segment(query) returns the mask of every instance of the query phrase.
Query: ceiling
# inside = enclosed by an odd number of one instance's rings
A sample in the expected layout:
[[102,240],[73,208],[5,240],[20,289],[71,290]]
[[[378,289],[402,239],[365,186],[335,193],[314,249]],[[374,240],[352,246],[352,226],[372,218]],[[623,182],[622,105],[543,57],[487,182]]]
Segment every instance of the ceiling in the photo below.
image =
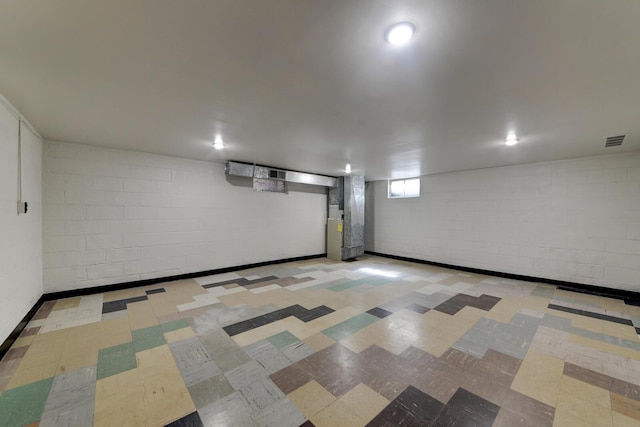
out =
[[[239,160],[328,175],[343,175],[346,162],[352,163],[354,173],[375,180],[640,150],[640,1],[622,0],[406,0],[143,0],[132,2],[128,0],[4,0],[0,6],[0,90],[46,139],[134,150],[216,162]],[[399,21],[413,21],[417,32],[409,45],[397,48],[385,42],[383,35],[388,26]],[[621,147],[604,149],[604,138],[623,133],[631,134]],[[509,148],[503,142],[508,132],[515,131],[521,143]],[[225,150],[213,150],[211,144],[217,132],[227,144]]]

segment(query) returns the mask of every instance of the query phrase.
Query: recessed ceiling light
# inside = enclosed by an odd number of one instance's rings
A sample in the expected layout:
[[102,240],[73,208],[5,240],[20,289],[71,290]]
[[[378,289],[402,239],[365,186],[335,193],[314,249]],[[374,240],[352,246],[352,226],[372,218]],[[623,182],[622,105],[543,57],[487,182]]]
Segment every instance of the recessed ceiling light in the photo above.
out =
[[415,27],[412,23],[408,22],[402,22],[392,25],[386,32],[386,40],[393,45],[399,46],[406,44],[410,40],[413,35],[415,31]]
[[346,174],[350,174],[352,172],[351,165],[348,163],[347,163],[345,168],[345,172]]
[[220,135],[216,135],[213,146],[215,149],[220,150],[224,148],[224,144],[223,143],[222,138]]
[[516,134],[509,134],[506,139],[505,142],[505,143],[507,146],[511,146],[516,145],[519,141],[519,139],[514,135]]

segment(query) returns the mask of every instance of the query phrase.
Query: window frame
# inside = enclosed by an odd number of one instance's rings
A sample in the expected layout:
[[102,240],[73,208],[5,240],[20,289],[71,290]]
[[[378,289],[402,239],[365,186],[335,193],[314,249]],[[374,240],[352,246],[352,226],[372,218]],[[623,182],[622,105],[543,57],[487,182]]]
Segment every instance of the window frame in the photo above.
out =
[[[388,180],[388,190],[387,195],[389,199],[415,198],[420,197],[420,177],[411,177],[413,178],[394,179]],[[417,194],[406,195],[406,191],[407,185],[407,181],[417,181]],[[401,195],[392,195],[391,187],[393,183],[398,183],[403,182],[402,188],[403,194]]]

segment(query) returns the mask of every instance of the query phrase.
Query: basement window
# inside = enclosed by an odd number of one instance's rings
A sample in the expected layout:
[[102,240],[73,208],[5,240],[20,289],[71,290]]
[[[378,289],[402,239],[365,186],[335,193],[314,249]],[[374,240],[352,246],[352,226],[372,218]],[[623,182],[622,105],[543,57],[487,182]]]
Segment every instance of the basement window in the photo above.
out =
[[420,178],[411,178],[409,179],[390,180],[388,187],[388,198],[401,198],[420,197]]

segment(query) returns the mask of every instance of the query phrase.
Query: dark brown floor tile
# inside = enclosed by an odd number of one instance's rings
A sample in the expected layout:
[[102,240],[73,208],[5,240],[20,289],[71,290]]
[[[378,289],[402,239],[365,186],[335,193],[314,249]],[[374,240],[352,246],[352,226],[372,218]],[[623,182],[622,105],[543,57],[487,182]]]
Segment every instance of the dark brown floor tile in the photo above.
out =
[[332,370],[336,364],[340,364],[352,357],[355,357],[357,354],[338,343],[336,343],[311,355],[302,361],[302,362],[309,373],[314,376],[321,376],[326,374]]
[[516,375],[506,371],[499,365],[491,364],[481,360],[471,369],[466,370],[466,373],[482,377],[507,387],[510,387]]
[[500,407],[460,387],[449,401],[442,412],[435,421],[434,426],[483,426],[490,427],[497,416]]
[[465,370],[474,368],[477,364],[479,360],[478,358],[469,354],[453,348],[449,348],[439,359],[444,362],[455,367]]
[[166,425],[165,427],[204,427],[204,425],[198,413],[199,412],[193,412],[171,423]]
[[418,419],[423,420],[424,425],[430,425],[435,421],[444,407],[443,403],[416,388],[412,386],[409,386],[394,400],[405,408]]
[[517,358],[500,352],[492,349],[488,349],[485,354],[482,358],[482,361],[500,367],[502,371],[511,375],[514,376],[518,371],[522,362],[521,360]]
[[38,327],[30,328],[23,330],[21,334],[20,333],[20,337],[25,337],[35,335],[40,331],[41,327],[40,326]]
[[300,387],[308,383],[312,378],[307,371],[306,372],[298,362],[270,375],[270,379],[281,389],[284,394],[288,394],[296,390]]
[[503,403],[502,407],[519,415],[530,421],[533,424],[539,426],[552,426],[555,413],[555,409],[552,407],[534,399],[513,390],[509,390],[509,392]]
[[436,373],[438,374],[423,375],[417,376],[410,384],[443,403],[447,403],[455,393],[459,386],[459,383],[452,381],[443,373]]
[[416,312],[420,314],[423,314],[429,311],[430,309],[421,305],[417,304],[411,304],[404,308]]
[[617,379],[611,377],[611,382],[610,391],[634,400],[640,401],[640,387],[634,384]]
[[496,405],[501,407],[509,392],[509,387],[497,382],[491,381],[489,377],[481,377],[471,374],[467,374],[464,381],[459,385],[463,388],[487,400]]
[[620,413],[627,416],[640,421],[640,403],[636,400],[625,397],[616,393],[610,393],[611,407],[612,410]]
[[455,314],[463,308],[471,303],[475,301],[475,297],[463,294],[458,294],[446,301],[435,307],[435,310],[451,315]]
[[393,401],[386,407],[367,424],[367,427],[377,427],[382,426],[386,427],[397,426],[418,427],[422,427],[426,425],[422,420],[418,419],[415,415],[411,413],[404,407],[395,401]]
[[606,375],[566,362],[564,364],[563,374],[583,382],[608,390],[611,388],[613,378]]
[[375,307],[367,311],[367,313],[377,317],[380,318],[384,318],[392,314],[394,314],[390,311],[386,310],[379,307]]
[[406,360],[406,363],[417,368],[430,366],[435,365],[442,363],[437,357],[423,350],[413,346],[410,346],[409,348],[400,354],[401,358]]
[[342,396],[361,383],[361,376],[348,371],[339,365],[336,365],[335,369],[321,377],[313,378],[330,393],[334,396],[338,398]]
[[44,303],[43,304],[31,320],[38,320],[47,318],[51,312],[56,302],[57,301],[48,301]]
[[473,302],[469,304],[470,306],[487,311],[488,311],[502,299],[497,297],[483,294],[479,297]]
[[11,360],[22,358],[25,354],[29,348],[29,346],[21,346],[23,347],[14,348],[10,349],[5,355],[3,359],[4,360],[6,361]]
[[279,283],[283,286],[288,286],[292,285],[307,282],[315,279],[310,277],[298,278],[292,276],[290,277],[282,278]]
[[370,346],[364,350],[360,353],[360,357],[364,358],[370,364],[381,368],[387,366],[394,361],[394,354],[374,344]]

